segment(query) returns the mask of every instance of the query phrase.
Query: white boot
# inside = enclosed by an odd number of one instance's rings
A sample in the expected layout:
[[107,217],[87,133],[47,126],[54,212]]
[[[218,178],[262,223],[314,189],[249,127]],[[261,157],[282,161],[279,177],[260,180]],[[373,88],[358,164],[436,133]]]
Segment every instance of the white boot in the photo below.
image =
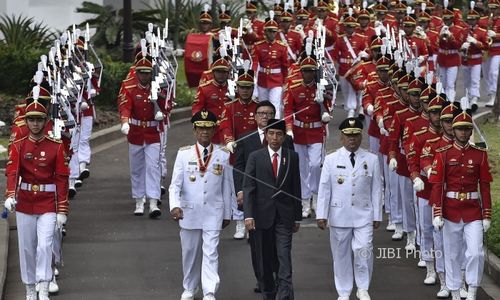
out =
[[426,263],[421,257],[418,263],[417,262],[417,267],[422,268],[426,268]]
[[35,284],[27,284],[26,286],[25,284],[26,292],[26,300],[37,300],[37,293],[35,288]]
[[469,286],[468,292],[467,294],[467,298],[465,299],[470,300],[476,300],[477,288],[478,287]]
[[53,278],[51,282],[49,284],[49,293],[51,294],[55,294],[59,292],[59,287],[57,283],[56,278],[54,275]]
[[72,178],[70,178],[69,181],[69,195],[68,195],[71,200],[74,196],[75,196],[77,192],[76,190],[75,183],[76,179]]
[[89,169],[87,168],[87,164],[85,162],[81,162],[79,165],[79,173],[80,171],[79,179],[81,180],[85,179],[89,177],[90,173]]
[[138,216],[142,216],[144,213],[144,202],[143,198],[136,198],[135,200],[136,204],[135,208],[134,215]]
[[471,110],[472,112],[476,112],[478,108],[478,103],[477,105],[478,99],[478,97],[472,97],[471,102],[470,100],[471,106]]
[[318,195],[313,193],[312,195],[312,199],[311,210],[315,211],[316,213],[317,207],[317,199]]
[[467,298],[468,295],[467,288],[465,280],[465,271],[463,270],[461,271],[462,277],[462,286],[459,291],[460,291],[460,297],[463,299]]
[[387,216],[388,220],[388,224],[386,228],[386,231],[391,231],[391,232],[395,231],[395,224],[390,221],[390,214],[387,215],[388,217]]
[[487,102],[485,106],[488,107],[493,107],[495,103],[496,97],[496,95],[494,94],[492,94],[487,97],[489,97],[489,101]]
[[348,118],[351,118],[355,116],[355,110],[352,110],[352,109],[348,111]]
[[438,275],[440,283],[440,289],[438,293],[436,294],[437,298],[444,299],[442,298],[447,298],[450,296],[450,292],[446,285],[445,278],[445,273],[443,272],[439,272]]
[[302,217],[305,218],[309,218],[311,215],[310,199],[302,199]]
[[427,285],[433,285],[436,283],[436,279],[437,275],[435,271],[434,265],[433,261],[425,261],[427,270],[426,277],[424,281],[424,284]]
[[413,252],[416,250],[415,239],[415,231],[413,231],[407,233],[407,243],[405,247],[405,250],[408,252]]
[[48,281],[44,281],[39,283],[39,300],[49,300],[49,283]]
[[158,218],[161,214],[161,210],[158,208],[157,203],[158,200],[156,199],[150,199],[149,202],[149,217],[152,218]]
[[233,236],[234,239],[239,240],[244,239],[245,237],[245,225],[243,220],[237,220],[236,223],[235,233]]
[[396,225],[395,223],[395,231],[393,235],[392,236],[392,240],[397,241],[402,240],[403,236],[403,228],[401,223],[397,223]]
[[451,291],[452,299],[453,300],[461,300],[460,291],[458,290],[453,290]]
[[362,289],[358,289],[356,293],[356,297],[360,300],[371,300],[371,299],[367,290]]

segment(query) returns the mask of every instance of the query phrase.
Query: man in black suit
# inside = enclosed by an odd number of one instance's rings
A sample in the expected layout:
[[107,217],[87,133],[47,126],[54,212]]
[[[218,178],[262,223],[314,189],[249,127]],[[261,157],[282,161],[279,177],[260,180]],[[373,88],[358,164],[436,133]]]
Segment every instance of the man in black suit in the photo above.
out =
[[[248,158],[246,166],[243,187],[245,226],[250,231],[254,231],[254,244],[259,277],[259,284],[264,300],[285,299],[294,300],[292,278],[291,246],[293,233],[298,231],[302,217],[302,211],[299,164],[297,153],[287,148],[282,147],[286,134],[286,126],[283,120],[269,119],[265,134],[268,147],[252,152]],[[273,274],[277,263],[277,289]]]
[[[255,111],[255,119],[258,129],[241,137],[237,144],[235,155],[235,162],[233,166],[233,173],[235,190],[237,194],[238,209],[243,210],[243,182],[245,169],[248,158],[252,152],[267,147],[267,142],[264,135],[269,119],[275,118],[275,106],[268,100],[257,103]],[[256,260],[254,244],[254,231],[249,231],[249,241],[251,252],[252,264],[257,281],[259,281],[258,265],[256,264]],[[290,136],[286,135],[283,147],[293,150],[293,141]],[[257,286],[253,291],[260,294],[260,289],[257,282]]]

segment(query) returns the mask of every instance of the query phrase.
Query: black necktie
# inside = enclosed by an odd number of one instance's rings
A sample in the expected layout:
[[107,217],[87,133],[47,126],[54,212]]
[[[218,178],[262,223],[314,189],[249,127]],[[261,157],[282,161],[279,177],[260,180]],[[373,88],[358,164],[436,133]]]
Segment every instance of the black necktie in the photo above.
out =
[[353,167],[355,166],[355,161],[354,156],[355,158],[355,153],[353,152],[351,152],[350,156],[350,160]]
[[208,155],[208,151],[206,147],[203,151],[203,159],[204,163],[206,163]]

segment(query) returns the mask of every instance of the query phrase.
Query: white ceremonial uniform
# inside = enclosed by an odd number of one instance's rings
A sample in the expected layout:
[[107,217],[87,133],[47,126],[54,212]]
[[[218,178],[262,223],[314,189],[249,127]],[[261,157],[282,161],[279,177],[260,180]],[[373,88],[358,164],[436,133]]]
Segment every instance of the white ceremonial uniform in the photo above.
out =
[[[90,164],[91,154],[90,139],[92,132],[94,118],[91,116],[82,116],[81,119],[80,133],[80,137],[78,145],[78,159],[79,163],[83,163]],[[82,171],[84,170],[79,170]]]
[[336,288],[339,296],[349,296],[353,287],[353,278],[359,289],[368,290],[373,267],[373,221],[382,221],[383,184],[379,161],[377,155],[360,148],[355,153],[355,166],[353,167],[350,160],[350,152],[343,147],[326,157],[321,174],[317,206],[317,219],[327,219],[330,227],[330,241],[334,263],[333,267]]
[[201,175],[195,147],[199,148],[199,153],[203,153],[204,148],[199,144],[180,148],[175,161],[169,193],[170,210],[179,207],[183,212],[183,219],[179,220],[182,252],[183,277],[183,286],[185,290],[193,291],[198,287],[200,280],[204,295],[216,293],[220,281],[218,273],[218,253],[217,249],[223,220],[231,220],[231,183],[229,174],[232,170],[229,166],[229,154],[219,146],[215,145],[205,174]]

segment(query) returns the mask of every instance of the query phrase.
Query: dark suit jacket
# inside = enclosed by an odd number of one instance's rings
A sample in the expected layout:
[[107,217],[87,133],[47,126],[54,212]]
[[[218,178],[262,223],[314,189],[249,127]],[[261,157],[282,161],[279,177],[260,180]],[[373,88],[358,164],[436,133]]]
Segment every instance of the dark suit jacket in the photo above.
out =
[[[243,136],[238,143],[235,154],[235,162],[233,168],[233,173],[235,192],[237,193],[243,190],[243,183],[244,175],[246,164],[251,153],[255,151],[263,148],[259,135],[257,131],[253,131]],[[294,150],[293,141],[290,136],[286,135],[283,145],[283,148]]]
[[299,161],[298,154],[290,149],[283,148],[279,171],[276,179],[273,173],[271,160],[268,149],[267,147],[251,153],[247,162],[243,187],[244,203],[244,218],[254,218],[256,229],[269,229],[273,224],[277,213],[285,226],[292,228],[295,222],[302,220],[301,186],[300,182]]

